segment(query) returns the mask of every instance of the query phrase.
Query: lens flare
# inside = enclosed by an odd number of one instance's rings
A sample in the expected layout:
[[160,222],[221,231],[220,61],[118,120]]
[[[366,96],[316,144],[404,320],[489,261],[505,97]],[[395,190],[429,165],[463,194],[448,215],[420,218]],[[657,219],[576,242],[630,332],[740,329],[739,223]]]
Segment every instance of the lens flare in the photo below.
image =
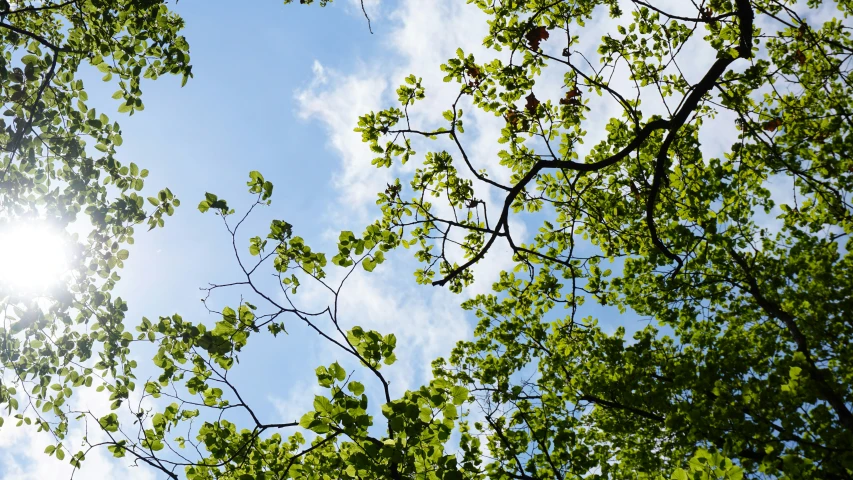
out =
[[23,293],[35,293],[42,292],[57,284],[68,270],[67,253],[67,246],[59,232],[46,225],[37,223],[7,223],[0,226],[0,288],[9,289]]

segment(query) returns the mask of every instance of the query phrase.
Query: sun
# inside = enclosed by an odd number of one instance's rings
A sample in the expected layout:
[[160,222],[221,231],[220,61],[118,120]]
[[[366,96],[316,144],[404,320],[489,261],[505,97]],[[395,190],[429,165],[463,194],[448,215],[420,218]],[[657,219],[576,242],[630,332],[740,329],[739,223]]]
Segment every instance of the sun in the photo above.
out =
[[10,289],[20,293],[40,293],[57,284],[68,270],[67,250],[68,246],[59,231],[43,223],[33,222],[18,223],[12,222],[0,225],[0,290]]

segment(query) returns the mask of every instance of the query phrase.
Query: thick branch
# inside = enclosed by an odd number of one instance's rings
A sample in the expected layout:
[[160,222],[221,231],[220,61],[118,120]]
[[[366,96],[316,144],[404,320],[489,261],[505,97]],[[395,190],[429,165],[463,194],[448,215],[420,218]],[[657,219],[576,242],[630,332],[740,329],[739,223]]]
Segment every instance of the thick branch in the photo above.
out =
[[500,218],[495,226],[494,231],[481,250],[464,264],[450,272],[447,276],[434,282],[432,284],[441,287],[483,258],[498,237],[508,234],[509,229],[508,225],[509,211],[516,198],[530,182],[534,180],[540,171],[547,168],[557,168],[568,169],[581,172],[591,172],[600,170],[613,165],[625,158],[643,144],[654,131],[667,128],[669,121],[657,119],[646,124],[632,141],[624,148],[608,158],[590,164],[561,160],[538,160],[528,173],[523,177],[510,189],[503,206]]
[[664,422],[665,418],[659,415],[627,405],[616,402],[603,399],[594,395],[583,395],[578,399],[581,401],[586,401],[604,407],[628,411],[644,418],[658,422]]
[[[683,266],[683,260],[669,249],[660,239],[654,217],[654,213],[664,178],[667,174],[669,165],[669,150],[677,135],[678,131],[696,109],[702,98],[709,92],[735,59],[729,55],[725,54],[721,58],[717,59],[699,83],[694,87],[672,119],[668,133],[660,149],[655,162],[653,179],[650,193],[646,207],[646,221],[653,244],[669,259],[676,262],[677,266],[671,275],[675,276]],[[737,0],[738,16],[740,22],[739,57],[751,58],[752,35],[754,15],[748,0]]]
[[7,23],[0,22],[0,28],[4,28],[25,36],[32,38],[55,52],[68,53],[80,53],[66,47],[61,47],[56,45],[41,35],[36,34]]

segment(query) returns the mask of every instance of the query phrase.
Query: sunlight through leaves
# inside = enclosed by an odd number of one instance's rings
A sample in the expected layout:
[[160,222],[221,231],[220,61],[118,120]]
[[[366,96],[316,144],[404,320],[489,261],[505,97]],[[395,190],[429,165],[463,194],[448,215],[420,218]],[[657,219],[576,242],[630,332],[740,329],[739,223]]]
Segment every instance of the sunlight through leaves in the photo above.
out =
[[21,293],[36,293],[44,291],[57,284],[68,270],[67,251],[68,247],[59,232],[45,224],[33,223],[11,223],[0,226],[0,288],[12,290]]

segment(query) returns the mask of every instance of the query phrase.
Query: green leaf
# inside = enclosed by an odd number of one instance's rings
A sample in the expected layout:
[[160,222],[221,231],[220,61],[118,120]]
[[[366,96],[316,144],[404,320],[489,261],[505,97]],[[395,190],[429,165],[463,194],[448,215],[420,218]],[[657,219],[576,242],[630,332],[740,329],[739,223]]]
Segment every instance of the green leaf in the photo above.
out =
[[365,389],[363,385],[361,383],[354,381],[352,381],[347,385],[349,390],[351,391],[353,395],[358,396],[362,395]]
[[329,370],[331,374],[336,380],[341,381],[345,380],[346,376],[346,371],[336,362],[330,365]]
[[99,421],[100,426],[107,432],[114,432],[118,431],[119,425],[118,417],[115,413],[112,413],[100,418]]
[[469,393],[467,389],[461,386],[455,386],[451,388],[451,392],[453,404],[457,405],[462,405],[468,398],[468,393]]

